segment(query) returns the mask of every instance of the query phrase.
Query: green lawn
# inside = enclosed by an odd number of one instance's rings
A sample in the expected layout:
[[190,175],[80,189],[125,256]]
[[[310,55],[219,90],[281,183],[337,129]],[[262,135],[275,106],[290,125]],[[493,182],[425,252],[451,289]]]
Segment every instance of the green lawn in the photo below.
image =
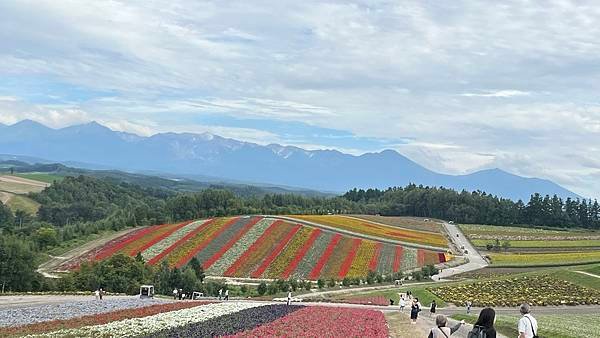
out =
[[[545,338],[569,338],[592,337],[596,337],[600,329],[600,322],[597,314],[575,315],[567,314],[545,315],[537,315],[533,313],[534,317],[538,320],[539,330],[539,336]],[[496,320],[495,327],[497,331],[509,337],[518,337],[517,325],[520,315],[499,315]],[[453,315],[452,318],[459,320],[464,320],[472,324],[477,320],[477,316],[473,315],[464,315]]]
[[65,178],[64,177],[59,175],[44,173],[15,173],[14,176],[43,182],[48,183],[52,183],[55,181],[61,181]]
[[20,210],[24,211],[31,215],[36,215],[40,205],[39,203],[26,196],[20,195],[14,195],[8,200],[7,204],[13,212]]
[[413,297],[419,298],[419,300],[424,307],[428,307],[435,298],[437,304],[442,307],[446,306],[446,302],[432,293],[425,288],[428,286],[417,286],[411,287],[409,284],[400,288],[367,292],[347,293],[334,298],[364,297],[375,296],[382,296],[388,299],[393,299],[395,304],[399,304],[399,293],[404,293],[408,290],[412,291]]
[[531,237],[538,237],[538,239],[553,238],[559,239],[562,237],[575,237],[600,236],[600,232],[596,231],[582,230],[562,230],[558,229],[554,230],[532,227],[499,226],[472,224],[462,224],[458,226],[467,236],[473,240],[480,239],[484,239],[493,240],[497,238],[501,240],[505,239],[520,240],[528,239],[524,236]]
[[[509,243],[511,248],[566,248],[589,247],[600,247],[600,240],[510,240]],[[494,244],[493,240],[480,239],[476,239],[471,241],[475,246],[480,247],[486,247],[487,244]],[[502,240],[501,244],[504,242]]]
[[[551,273],[554,277],[574,283],[586,287],[595,289],[600,290],[600,278],[590,276],[576,272],[574,271],[584,271],[588,272],[593,273],[586,269],[582,268],[574,268],[561,270]],[[600,269],[600,266],[596,266],[592,271],[595,269]]]
[[595,274],[600,276],[600,265],[596,265],[596,266],[589,267],[584,270],[581,270],[590,273]]

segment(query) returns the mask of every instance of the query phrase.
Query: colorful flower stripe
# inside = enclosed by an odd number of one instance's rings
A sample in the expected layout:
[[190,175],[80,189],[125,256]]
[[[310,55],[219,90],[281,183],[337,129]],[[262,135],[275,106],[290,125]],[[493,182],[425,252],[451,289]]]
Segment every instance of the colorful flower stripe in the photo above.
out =
[[165,257],[178,247],[200,232],[205,231],[209,225],[213,223],[217,219],[209,219],[177,241],[168,247],[153,258],[148,261],[149,264],[153,265],[161,261]]
[[73,329],[91,325],[99,325],[131,318],[135,318],[151,316],[156,314],[184,309],[194,307],[211,303],[212,302],[194,301],[182,302],[152,305],[138,308],[126,309],[110,312],[83,316],[69,319],[40,322],[16,327],[8,327],[0,328],[0,336],[6,336],[11,335],[16,336],[36,334],[66,329]]
[[272,251],[263,261],[259,266],[250,276],[253,278],[259,278],[266,270],[269,266],[275,259],[283,250],[300,229],[303,225],[298,224],[293,227]]
[[[304,279],[308,277],[319,261],[323,257],[326,250],[334,235],[333,233],[321,231],[312,246],[308,250],[295,269],[292,274],[292,278],[300,278]],[[318,277],[320,270],[316,276]]]
[[[111,256],[115,253],[120,250],[127,245],[141,238],[155,230],[164,225],[156,225],[144,228],[129,234],[121,241],[115,241],[113,245],[104,246],[100,251],[95,254],[94,260],[101,260]],[[128,235],[131,234],[131,236]]]
[[[299,235],[295,236],[299,239],[288,246],[290,248],[285,251],[295,255],[291,260],[287,254],[282,255],[282,258],[275,262],[272,270],[273,272],[267,276],[279,278],[288,279],[294,270],[295,271],[300,262],[312,246],[321,233],[322,229],[315,229],[304,227]],[[277,274],[280,269],[280,266],[285,266],[284,272],[280,275]],[[307,235],[311,236],[306,241],[304,237]],[[296,244],[301,245],[295,252]]]
[[294,215],[290,217],[328,226],[353,232],[381,238],[386,238],[395,240],[441,247],[447,247],[447,240],[441,234],[405,229],[372,222],[365,220],[339,215]]
[[[236,227],[237,223],[229,229],[231,229],[236,231],[232,237],[227,231],[219,237],[229,240],[223,245],[218,245],[219,250],[207,259],[201,261],[204,270],[208,269],[210,267],[218,260],[243,236],[257,223],[263,218],[259,217],[253,217],[250,219],[244,219],[237,222],[244,226],[240,228]],[[210,250],[204,250],[204,252],[208,252]]]
[[188,222],[184,222],[180,223],[167,231],[157,236],[150,241],[146,243],[142,246],[133,250],[128,254],[131,256],[138,254],[136,253],[141,253],[145,251],[156,244],[169,236],[178,230],[192,223],[192,221],[186,221]]
[[238,218],[219,218],[212,223],[205,230],[198,233],[173,251],[167,258],[169,266],[179,268],[182,266],[201,250],[222,231],[235,222]]
[[383,245],[384,244],[379,242],[375,244],[374,253],[368,267],[369,271],[377,271],[377,268]]
[[236,334],[234,337],[362,337],[385,338],[389,337],[386,319],[381,311],[362,309],[356,309],[322,306],[311,306],[303,308],[275,321],[252,330]]
[[417,249],[407,247],[403,249],[402,260],[402,261],[401,265],[404,270],[409,270],[418,267],[417,260]]
[[268,237],[278,229],[278,225],[284,222],[280,220],[277,220],[269,225],[269,226],[266,230],[246,251],[225,271],[224,276],[233,276],[241,266],[247,262],[251,257],[254,251],[258,250],[262,243],[270,239]]
[[444,258],[444,254],[431,251],[425,251],[424,254],[423,265],[433,265],[438,264],[443,262],[444,261],[440,260],[440,255],[442,259]]
[[231,314],[246,309],[264,305],[264,303],[257,303],[245,302],[243,303],[229,302],[227,303],[218,303],[208,304],[180,310],[167,312],[139,318],[131,318],[100,325],[87,326],[76,329],[66,329],[49,333],[41,336],[58,337],[138,337],[147,335],[164,330],[167,330],[209,320],[214,318]]
[[425,262],[425,254],[424,250],[420,249],[418,249],[417,252],[417,266],[423,266]]
[[395,246],[388,244],[384,244],[382,248],[381,253],[379,256],[379,260],[377,266],[377,272],[382,274],[386,274],[390,273],[394,271],[395,250]]
[[[233,225],[237,223],[240,219],[239,217],[237,218],[233,218],[228,221],[224,224],[218,229],[211,233],[198,244],[196,246],[192,246],[192,242],[198,243],[201,239],[198,237],[191,240],[188,247],[192,248],[188,253],[175,264],[176,268],[180,268],[183,266],[202,251],[218,237],[221,235]],[[213,223],[213,227],[215,226]]]
[[158,227],[154,230],[135,240],[129,243],[122,248],[116,253],[123,253],[130,256],[135,256],[137,253],[143,250],[139,250],[149,242],[153,241],[155,238],[160,237],[164,234],[169,232],[178,227],[179,224],[166,224]]
[[159,242],[143,251],[142,254],[143,258],[147,261],[151,260],[162,252],[194,230],[203,224],[207,220],[201,220],[190,223],[185,226],[178,229],[165,238]]
[[256,246],[251,252],[249,249],[249,254],[244,264],[235,271],[234,276],[239,277],[246,277],[259,266],[262,261],[274,250],[279,242],[279,239],[285,236],[293,229],[293,225],[286,222],[277,224],[271,235],[266,240],[261,242],[261,245]]
[[206,270],[207,273],[213,275],[223,275],[226,270],[231,266],[231,262],[237,261],[247,250],[275,221],[274,219],[262,219],[248,230],[241,238],[214,263]]
[[352,246],[348,252],[346,257],[339,270],[338,274],[338,278],[341,279],[345,278],[348,273],[353,262],[361,245],[362,240],[360,239],[354,239],[352,242]]
[[130,231],[125,234],[111,240],[102,245],[87,251],[81,255],[72,258],[62,263],[56,270],[65,271],[77,269],[81,264],[81,263],[94,260],[94,258],[100,254],[105,251],[110,250],[118,244],[128,240],[128,238],[135,236],[142,231],[146,231],[147,228],[138,228]]
[[202,264],[214,255],[218,251],[236,234],[248,223],[253,220],[252,218],[246,217],[239,217],[235,219],[231,225],[223,228],[220,232],[213,235],[217,237],[215,237],[200,251],[194,257]]
[[320,278],[331,278],[338,279],[338,274],[343,263],[353,245],[353,239],[348,237],[342,237],[339,243],[327,262],[321,273]]
[[314,280],[318,279],[321,274],[323,268],[329,259],[333,252],[335,248],[338,244],[342,238],[342,234],[335,234],[331,239],[327,247],[318,261],[315,265],[310,273],[308,278]]
[[401,263],[403,256],[403,247],[399,246],[396,246],[395,251],[394,261],[393,266],[393,272],[398,272],[400,269]]
[[[357,250],[354,258],[351,262],[348,272],[346,273],[344,277],[363,278],[367,276],[369,271],[375,271],[377,262],[376,251],[377,244],[382,244],[377,242],[366,240],[362,240]],[[375,269],[370,269],[370,266],[374,261]]]
[[289,242],[268,266],[262,276],[265,278],[270,278],[274,279],[278,278],[282,278],[283,273],[289,266],[297,252],[307,241],[313,229],[309,227],[300,226],[299,230]]
[[291,305],[278,304],[274,305],[268,305],[241,310],[241,311],[218,317],[197,323],[190,324],[185,326],[157,332],[144,338],[183,337],[219,337],[233,334],[256,328],[274,321],[292,313],[304,307],[299,305]]

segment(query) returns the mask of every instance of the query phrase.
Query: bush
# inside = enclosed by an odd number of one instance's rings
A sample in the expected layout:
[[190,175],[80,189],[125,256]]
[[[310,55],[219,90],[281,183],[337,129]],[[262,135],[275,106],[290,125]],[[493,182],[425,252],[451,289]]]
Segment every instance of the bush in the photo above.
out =
[[326,283],[325,282],[323,279],[318,279],[317,281],[317,285],[319,289],[323,289],[324,288]]
[[265,282],[261,282],[258,286],[257,289],[257,293],[261,296],[263,296],[266,292],[267,294],[267,284]]

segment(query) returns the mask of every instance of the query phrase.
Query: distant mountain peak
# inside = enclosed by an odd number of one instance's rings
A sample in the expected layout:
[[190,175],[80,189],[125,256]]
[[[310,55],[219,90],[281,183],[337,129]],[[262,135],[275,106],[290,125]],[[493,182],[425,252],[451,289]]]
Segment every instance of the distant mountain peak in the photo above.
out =
[[531,193],[556,194],[562,197],[578,197],[574,193],[548,180],[518,176],[496,168],[479,171],[465,175],[446,175],[431,171],[398,152],[390,149],[358,155],[347,154],[334,149],[308,150],[300,147],[275,144],[263,145],[226,138],[210,133],[161,133],[147,137],[114,131],[95,121],[85,124],[59,129],[48,128],[37,122],[25,120],[10,126],[3,127],[0,136],[0,153],[21,155],[61,162],[93,163],[104,169],[110,168],[137,171],[156,171],[178,175],[201,175],[240,182],[292,186],[318,190],[342,192],[354,188],[387,188],[391,186],[404,186],[410,183],[472,191],[478,190],[510,199],[528,199]]

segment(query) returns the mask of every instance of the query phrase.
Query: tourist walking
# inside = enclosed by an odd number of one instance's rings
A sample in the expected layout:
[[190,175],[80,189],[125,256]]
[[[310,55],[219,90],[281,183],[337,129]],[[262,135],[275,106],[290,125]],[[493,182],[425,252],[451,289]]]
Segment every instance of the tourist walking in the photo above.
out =
[[227,300],[225,301],[229,300],[229,291],[227,288],[225,291],[225,295],[224,300]]
[[102,300],[103,298],[103,294],[104,292],[102,288],[99,288],[99,299]]
[[518,323],[519,338],[537,338],[538,326],[537,320],[530,314],[530,305],[527,303],[523,303],[520,307],[520,312],[522,316],[519,320]]
[[447,327],[447,317],[441,314],[436,317],[436,327],[431,329],[429,333],[428,338],[447,338],[459,329],[465,323],[464,320],[459,323],[453,327]]
[[405,296],[401,296],[400,301],[399,299],[400,311],[403,312],[406,305],[406,301],[404,297]]
[[472,302],[469,299],[466,303],[466,313],[469,314],[471,313]]
[[430,317],[434,315],[435,315],[436,311],[436,309],[437,305],[435,300],[433,300],[430,307]]
[[223,288],[219,289],[218,294],[218,299],[221,300],[222,300],[223,289],[221,289]]
[[178,291],[178,299],[181,300],[182,300],[183,296],[183,291],[184,290],[180,289]]
[[176,300],[177,300],[178,293],[178,289],[176,288],[175,288],[172,293],[173,293],[173,299]]
[[412,303],[411,308],[411,316],[412,324],[416,324],[416,321],[418,317],[418,314],[421,310],[421,305],[419,302],[418,298],[415,298]]
[[288,292],[287,299],[287,304],[288,306],[291,305],[292,297],[292,293],[290,292]]
[[478,319],[474,325],[474,327],[467,336],[467,338],[478,338],[482,337],[489,338],[496,338],[496,331],[494,327],[495,319],[495,311],[491,308],[488,307],[481,310]]
[[100,294],[98,289],[94,291],[95,295],[95,300],[98,301],[99,299],[99,294]]

